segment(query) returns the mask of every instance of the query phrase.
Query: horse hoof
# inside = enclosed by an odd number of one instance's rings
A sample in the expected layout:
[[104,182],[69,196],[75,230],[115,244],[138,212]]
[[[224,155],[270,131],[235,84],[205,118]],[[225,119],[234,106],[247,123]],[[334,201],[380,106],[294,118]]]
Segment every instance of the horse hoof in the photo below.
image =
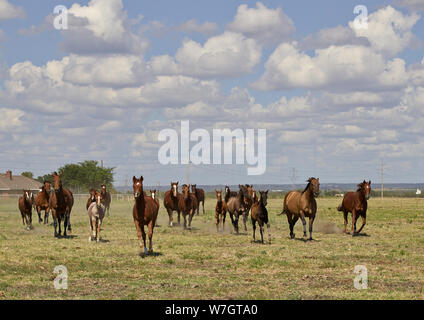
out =
[[295,234],[291,234],[290,237],[292,239],[296,238],[295,237]]

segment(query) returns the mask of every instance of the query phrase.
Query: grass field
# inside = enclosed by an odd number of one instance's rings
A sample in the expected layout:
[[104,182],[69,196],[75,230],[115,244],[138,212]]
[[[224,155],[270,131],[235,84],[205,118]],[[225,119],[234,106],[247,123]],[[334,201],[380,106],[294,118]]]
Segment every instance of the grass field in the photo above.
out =
[[[237,236],[230,233],[231,225],[227,215],[226,233],[217,233],[214,223],[215,199],[207,198],[206,203],[206,214],[193,218],[192,230],[185,231],[179,226],[167,227],[168,218],[161,201],[158,226],[153,237],[155,254],[144,258],[139,255],[138,242],[132,216],[132,203],[124,200],[112,203],[111,216],[105,218],[101,234],[103,241],[99,243],[88,243],[88,219],[85,209],[85,199],[76,202],[71,218],[73,232],[71,237],[58,239],[53,238],[53,226],[38,225],[38,218],[33,214],[34,230],[26,231],[21,222],[16,200],[0,200],[0,299],[365,299],[424,299],[424,199],[370,199],[368,218],[364,231],[367,235],[354,237],[341,233],[343,222],[342,214],[335,209],[341,200],[334,198],[318,198],[318,211],[314,235],[315,241],[303,242],[301,222],[296,223],[296,240],[290,240],[286,216],[277,216],[282,206],[282,199],[272,199],[268,201],[273,244],[252,243],[252,228],[249,220],[248,231]],[[66,265],[69,275],[67,290],[55,290],[53,285],[54,269],[58,265]],[[368,290],[356,290],[353,284],[355,265],[365,265],[368,270]]]

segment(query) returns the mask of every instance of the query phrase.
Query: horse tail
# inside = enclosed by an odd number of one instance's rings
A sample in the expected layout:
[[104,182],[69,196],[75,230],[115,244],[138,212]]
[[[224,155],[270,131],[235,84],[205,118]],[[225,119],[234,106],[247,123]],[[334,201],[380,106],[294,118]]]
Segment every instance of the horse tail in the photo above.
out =
[[276,215],[279,216],[280,216],[284,214],[287,214],[286,210],[284,208],[283,211],[279,214]]

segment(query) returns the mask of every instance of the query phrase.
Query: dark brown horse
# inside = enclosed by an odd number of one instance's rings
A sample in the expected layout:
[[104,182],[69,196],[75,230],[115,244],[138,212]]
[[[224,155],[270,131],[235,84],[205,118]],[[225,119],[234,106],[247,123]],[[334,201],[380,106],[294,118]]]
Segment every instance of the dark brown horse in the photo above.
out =
[[[134,175],[133,180],[133,190],[134,194],[135,202],[133,209],[133,217],[139,241],[141,251],[144,247],[144,253],[145,255],[153,253],[153,246],[152,237],[158,214],[159,208],[158,204],[150,197],[144,196],[143,185],[143,179],[142,175],[138,180]],[[144,228],[145,224],[148,226],[149,246],[149,250],[147,250],[146,241],[146,234]],[[141,239],[143,239],[143,244],[141,240]]]
[[44,224],[48,224],[48,219],[50,210],[49,206],[49,202],[51,183],[48,181],[44,181],[43,185],[41,188],[39,193],[35,196],[34,201],[35,207],[38,214],[39,219],[39,223],[42,223],[43,221],[41,217],[41,211],[43,210],[45,211],[44,220]]
[[232,197],[237,197],[238,193],[234,191],[231,191],[229,187],[227,186],[225,186],[225,201],[228,203],[229,198]]
[[268,217],[268,212],[266,207],[267,205],[267,199],[268,191],[259,191],[261,197],[259,201],[254,203],[251,208],[251,218],[253,229],[253,241],[255,242],[256,221],[258,223],[260,230],[261,238],[261,242],[264,243],[263,234],[264,229],[264,225],[266,223],[269,237],[269,243],[271,243],[271,238],[270,225]]
[[[338,211],[343,212],[344,218],[344,233],[346,234],[347,230],[348,218],[348,213],[351,212],[352,214],[352,224],[351,233],[352,235],[359,234],[362,230],[366,223],[367,201],[370,197],[371,193],[371,181],[367,182],[365,180],[360,184],[359,184],[356,192],[348,192],[344,197],[341,205],[338,207]],[[356,232],[356,224],[358,217],[362,217],[362,225],[360,229]]]
[[283,210],[281,214],[286,213],[290,229],[290,237],[293,239],[295,236],[293,229],[297,221],[300,217],[302,221],[304,233],[302,237],[307,238],[306,229],[306,221],[305,217],[309,217],[309,226],[310,240],[313,240],[312,235],[313,223],[316,215],[317,207],[315,197],[319,196],[319,190],[320,186],[319,179],[314,178],[310,178],[307,180],[308,184],[303,192],[294,191],[290,191],[285,197],[284,202],[284,206]]
[[173,213],[175,210],[178,214],[178,224],[180,224],[180,216],[179,201],[181,196],[178,191],[178,183],[180,182],[171,182],[171,190],[169,190],[165,193],[164,198],[164,206],[168,213],[169,219],[169,226],[172,227],[173,225]]
[[225,200],[223,200],[222,195],[222,190],[215,190],[216,192],[217,202],[215,210],[215,215],[217,231],[219,231],[219,227],[222,223],[222,229],[224,232],[225,228],[225,222],[227,210],[227,206]]
[[110,193],[107,191],[106,186],[107,185],[101,185],[102,201],[102,203],[105,207],[105,211],[107,214],[108,217],[110,212],[111,197]]
[[102,202],[103,193],[96,191],[94,193],[94,202],[91,202],[88,209],[88,214],[90,222],[90,230],[89,241],[90,243],[94,237],[98,243],[100,240],[100,235],[101,225],[105,215],[105,208]]
[[[66,238],[67,234],[67,230],[71,232],[70,216],[74,201],[73,195],[71,191],[67,189],[63,188],[61,179],[62,173],[57,174],[55,171],[52,175],[53,179],[53,191],[50,196],[49,201],[49,206],[52,212],[53,219],[54,223],[54,236],[57,237],[61,235],[61,224],[62,218],[64,221],[64,232],[63,234]],[[57,232],[57,226],[59,226],[59,232]]]
[[96,190],[94,189],[90,189],[89,194],[90,192],[90,195],[88,199],[87,200],[86,208],[88,211],[88,209],[93,202],[96,202]]
[[192,193],[196,196],[197,204],[198,204],[197,211],[197,215],[199,215],[199,212],[200,202],[202,202],[203,214],[205,214],[204,206],[205,196],[204,190],[200,188],[197,188],[197,185],[195,184],[193,185],[192,186]]
[[[232,223],[237,234],[239,233],[238,223],[240,215],[244,217],[246,216],[245,220],[247,220],[246,205],[244,199],[248,197],[247,188],[244,186],[239,185],[239,192],[235,194],[227,187],[226,188],[227,191],[225,199],[228,199],[228,201],[226,200],[227,207]],[[245,224],[245,229],[247,232],[246,222]]]
[[188,185],[188,187],[185,183],[182,187],[182,195],[179,200],[179,204],[178,202],[180,212],[183,214],[184,220],[184,229],[187,229],[187,215],[188,217],[188,227],[191,228],[191,224],[194,214],[195,216],[197,205],[198,207],[196,196],[192,193],[190,193],[190,185]]
[[23,195],[19,198],[18,202],[18,206],[21,213],[22,218],[22,222],[25,227],[26,224],[28,230],[32,229],[32,192],[29,190],[23,190]]

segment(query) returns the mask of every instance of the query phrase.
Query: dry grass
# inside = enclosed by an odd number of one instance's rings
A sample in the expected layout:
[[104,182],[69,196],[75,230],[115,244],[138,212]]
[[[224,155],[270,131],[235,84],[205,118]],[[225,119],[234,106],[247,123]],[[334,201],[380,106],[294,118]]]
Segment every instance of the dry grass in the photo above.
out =
[[[237,236],[227,232],[217,234],[214,222],[214,199],[206,199],[206,215],[193,218],[193,230],[185,231],[179,226],[167,228],[167,217],[162,204],[159,216],[159,227],[155,228],[154,243],[155,255],[144,258],[140,257],[136,232],[132,219],[132,202],[112,202],[111,217],[106,217],[101,235],[104,241],[98,244],[88,242],[88,219],[84,206],[86,201],[77,201],[71,217],[73,229],[72,237],[65,239],[54,239],[52,226],[39,225],[36,218],[33,231],[26,231],[22,225],[16,201],[0,200],[0,299],[285,299],[424,299],[424,201],[412,199],[372,199],[369,203],[368,223],[364,230],[367,235],[354,237],[340,233],[343,223],[342,215],[335,209],[341,199],[318,199],[319,210],[313,242],[299,240],[302,234],[301,223],[296,226],[296,240],[290,240],[286,217],[275,215],[281,211],[282,200],[268,200],[273,243],[264,245],[251,242],[252,238],[250,221],[247,232]],[[69,271],[68,290],[55,290],[53,286],[53,268],[58,265],[65,265]],[[353,287],[354,267],[360,263],[368,268],[369,289],[359,291]],[[232,226],[227,215],[227,231]]]

